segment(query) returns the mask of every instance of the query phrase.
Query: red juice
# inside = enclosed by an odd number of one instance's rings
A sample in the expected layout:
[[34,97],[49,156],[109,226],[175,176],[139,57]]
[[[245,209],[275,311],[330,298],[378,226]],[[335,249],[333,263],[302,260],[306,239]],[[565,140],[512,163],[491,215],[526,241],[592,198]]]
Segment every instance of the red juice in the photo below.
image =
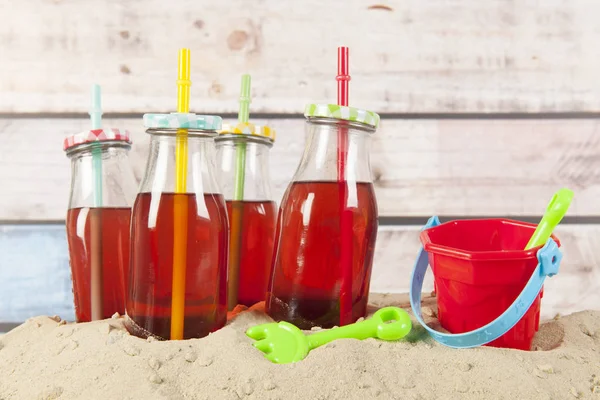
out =
[[[276,216],[276,203],[272,201],[232,201],[227,201],[227,208],[230,224],[232,223],[232,209],[237,206],[241,211],[241,235],[239,255],[239,272],[238,303],[249,307],[258,302],[265,300],[269,278],[274,245]],[[236,231],[231,227],[230,236]],[[235,241],[230,240],[230,244]],[[232,256],[229,261],[232,262]]]
[[340,324],[340,293],[343,275],[341,218],[342,212],[339,197],[341,189],[347,194],[345,213],[352,213],[352,225],[346,235],[351,244],[352,282],[351,300],[352,304],[352,323],[366,314],[371,271],[378,224],[376,203],[372,183],[352,183],[346,188],[340,188],[339,182],[295,182],[291,184],[282,202],[278,217],[273,270],[265,309],[273,319],[289,321],[302,329],[309,329],[314,326],[329,328]]
[[174,207],[175,198],[182,195],[187,201],[187,217],[186,274],[184,324],[184,339],[203,337],[223,326],[226,321],[226,286],[228,251],[228,225],[224,197],[219,194],[205,194],[202,198],[192,194],[161,193],[159,196],[148,193],[139,193],[133,209],[130,283],[127,298],[127,315],[137,326],[127,326],[133,334],[144,337],[153,336],[162,339],[170,339],[173,259]]
[[102,262],[101,275],[102,285],[102,318],[109,318],[116,312],[124,315],[125,307],[125,296],[126,278],[129,266],[130,240],[130,228],[131,208],[106,208],[77,208],[69,209],[67,213],[66,224],[70,258],[76,319],[77,322],[88,322],[92,320],[91,303],[91,280],[92,246],[91,220],[96,217],[100,225],[96,228],[100,235],[100,255]]

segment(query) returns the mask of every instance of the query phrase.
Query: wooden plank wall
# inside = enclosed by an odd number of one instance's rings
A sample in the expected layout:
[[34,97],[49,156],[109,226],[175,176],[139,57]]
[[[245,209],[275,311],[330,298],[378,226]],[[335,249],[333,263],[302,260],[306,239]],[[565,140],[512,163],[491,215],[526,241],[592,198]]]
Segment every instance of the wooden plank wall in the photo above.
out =
[[177,49],[186,46],[192,49],[192,112],[218,114],[233,120],[241,73],[253,76],[252,116],[277,128],[278,138],[270,156],[275,199],[279,200],[298,163],[304,140],[302,111],[307,102],[335,102],[336,46],[348,45],[351,52],[351,105],[380,112],[383,123],[372,139],[371,162],[381,218],[372,283],[373,292],[406,292],[410,273],[419,245],[417,232],[431,214],[447,219],[501,215],[535,222],[553,192],[564,185],[576,191],[574,203],[557,232],[566,254],[559,275],[547,282],[542,312],[544,317],[600,306],[600,206],[600,137],[597,131],[600,117],[600,51],[597,46],[600,36],[595,18],[600,4],[590,0],[531,2],[425,1],[375,1],[285,2],[276,0],[215,2],[186,0],[171,4],[167,14],[162,1],[150,0],[141,5],[123,0],[81,2],[34,0],[0,4],[0,15],[7,15],[0,28],[0,322],[16,323],[32,315],[59,313],[72,318],[69,269],[63,225],[69,187],[69,164],[61,149],[63,136],[86,129],[90,84],[102,85],[106,126],[130,129],[135,143],[129,157],[139,180],[143,171],[148,142],[140,116],[145,112],[173,112]]

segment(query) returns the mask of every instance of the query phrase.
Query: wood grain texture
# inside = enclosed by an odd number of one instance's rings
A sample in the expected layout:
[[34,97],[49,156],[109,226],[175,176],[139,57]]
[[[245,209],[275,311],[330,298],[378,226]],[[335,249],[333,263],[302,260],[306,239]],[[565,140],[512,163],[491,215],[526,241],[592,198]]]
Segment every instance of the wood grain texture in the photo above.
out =
[[[36,225],[8,226],[0,226],[0,322],[20,322],[32,316],[57,314],[68,320],[74,320],[67,246],[64,225]],[[564,256],[558,275],[546,281],[542,307],[542,318],[551,318],[557,313],[566,314],[586,309],[600,309],[600,257],[597,251],[600,245],[600,225],[566,225],[558,227],[556,234],[561,241]],[[380,228],[377,239],[371,285],[371,293],[408,293],[411,270],[420,245],[418,237],[419,227],[387,226]],[[431,269],[427,274],[424,291],[433,290]]]
[[167,13],[162,0],[149,0],[142,3],[123,0],[63,1],[37,0],[6,2],[0,2],[0,14],[6,16],[0,26],[0,77],[0,112],[87,112],[90,84],[102,84],[105,110],[113,112],[174,111],[177,48],[187,46],[192,49],[192,110],[198,112],[237,112],[240,74],[251,73],[253,78],[253,112],[301,113],[307,102],[335,102],[336,46],[343,45],[351,47],[351,105],[381,112],[399,113],[512,112],[600,112],[600,81],[596,78],[600,65],[598,15],[600,3],[592,0],[494,2],[459,0],[316,1],[290,2],[277,0],[247,1],[184,0],[170,3]]
[[[600,215],[597,201],[600,197],[600,139],[597,120],[392,120],[383,120],[378,132],[372,136],[371,163],[380,215],[384,216],[477,215],[541,215],[552,194],[559,188],[565,186],[575,191],[575,197],[569,212],[571,216]],[[0,221],[61,220],[65,218],[70,182],[69,161],[62,150],[62,141],[65,135],[89,129],[86,119],[26,119],[0,119],[0,133],[3,142],[0,148],[0,187],[5,189],[0,197]],[[275,199],[279,201],[298,164],[304,145],[304,121],[299,119],[256,120],[277,128],[277,140],[271,151],[271,173]],[[104,126],[126,128],[132,132],[134,144],[130,157],[136,176],[141,179],[145,165],[149,139],[140,119],[105,119]]]

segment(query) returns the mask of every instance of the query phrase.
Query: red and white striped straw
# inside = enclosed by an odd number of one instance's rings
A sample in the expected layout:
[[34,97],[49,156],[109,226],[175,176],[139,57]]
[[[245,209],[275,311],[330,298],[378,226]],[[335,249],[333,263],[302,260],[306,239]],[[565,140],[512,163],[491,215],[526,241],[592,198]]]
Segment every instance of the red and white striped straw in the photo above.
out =
[[338,105],[348,106],[348,98],[349,82],[351,78],[349,74],[349,51],[348,47],[342,46],[338,48],[338,67],[336,79],[338,83],[337,99]]
[[[346,325],[352,323],[352,314],[353,303],[352,296],[353,292],[352,283],[353,278],[352,275],[353,270],[352,265],[352,247],[353,238],[352,225],[353,215],[351,210],[347,209],[347,201],[348,189],[346,179],[346,168],[348,152],[348,130],[344,127],[340,127],[338,131],[337,144],[337,170],[339,189],[340,225],[340,233],[341,249],[340,264],[342,280],[340,294],[340,326]],[[338,66],[336,79],[338,88],[337,95],[338,105],[344,106],[348,106],[349,83],[350,79],[349,70],[349,51],[347,47],[342,46],[338,48]]]

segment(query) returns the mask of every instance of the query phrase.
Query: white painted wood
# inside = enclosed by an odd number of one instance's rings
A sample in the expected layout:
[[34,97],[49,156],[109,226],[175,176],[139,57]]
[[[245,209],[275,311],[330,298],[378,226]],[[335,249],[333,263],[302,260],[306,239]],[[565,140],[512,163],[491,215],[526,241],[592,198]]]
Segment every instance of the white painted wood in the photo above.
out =
[[[42,225],[0,226],[0,322],[20,322],[32,316],[43,314],[52,315],[57,314],[68,320],[74,319],[67,246],[64,225]],[[600,245],[600,225],[565,225],[557,227],[556,234],[561,242],[564,255],[559,274],[547,280],[542,305],[542,318],[552,318],[557,313],[566,314],[586,309],[600,309],[600,257],[597,250]],[[411,273],[420,244],[418,237],[419,227],[409,226],[382,226],[379,231],[376,246],[371,285],[371,293],[408,293]],[[431,270],[426,278],[424,290],[428,291],[433,289]]]
[[175,111],[177,48],[188,46],[192,51],[192,110],[199,112],[236,112],[240,75],[247,72],[253,75],[253,112],[301,113],[307,102],[335,102],[336,47],[343,44],[351,47],[351,105],[382,112],[509,112],[600,111],[600,52],[597,45],[600,35],[597,25],[600,3],[594,0],[490,2],[467,0],[449,1],[443,0],[327,1],[309,0],[298,2],[276,0],[248,1],[183,0],[169,3],[168,13],[163,0],[149,0],[142,3],[123,0],[96,1],[92,2],[31,0],[0,3],[0,77],[0,112],[87,112],[90,84],[99,82],[104,90],[104,109],[114,112]]
[[[377,133],[372,136],[371,161],[380,216],[478,215],[541,215],[552,194],[565,185],[575,191],[575,197],[568,214],[572,216],[598,215],[600,194],[600,138],[597,120],[385,120]],[[69,161],[62,150],[62,141],[65,135],[87,129],[89,122],[84,119],[25,119],[0,119],[0,187],[4,189],[0,198],[0,220],[20,221],[33,220],[59,220],[65,217],[70,181]],[[279,201],[296,168],[304,146],[304,123],[302,119],[276,119],[257,123],[268,123],[278,130],[277,140],[271,151],[271,168],[275,199]],[[136,175],[140,179],[145,167],[148,138],[140,119],[105,120],[105,126],[131,129],[134,143],[130,156]]]

